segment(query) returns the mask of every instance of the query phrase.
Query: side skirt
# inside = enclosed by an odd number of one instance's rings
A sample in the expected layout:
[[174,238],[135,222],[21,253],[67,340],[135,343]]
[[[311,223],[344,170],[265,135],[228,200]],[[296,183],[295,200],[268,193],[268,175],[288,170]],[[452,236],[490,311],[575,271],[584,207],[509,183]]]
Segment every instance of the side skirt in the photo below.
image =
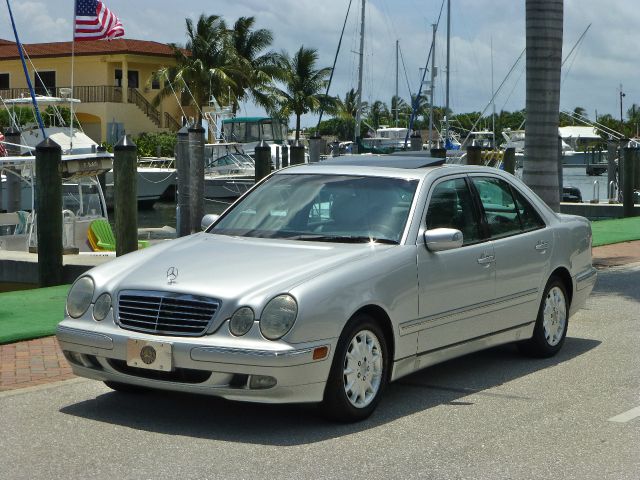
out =
[[535,322],[531,322],[512,328],[475,338],[462,342],[431,350],[409,357],[397,360],[394,363],[391,379],[393,381],[421,369],[458,357],[489,348],[500,345],[527,339],[532,337],[535,324]]

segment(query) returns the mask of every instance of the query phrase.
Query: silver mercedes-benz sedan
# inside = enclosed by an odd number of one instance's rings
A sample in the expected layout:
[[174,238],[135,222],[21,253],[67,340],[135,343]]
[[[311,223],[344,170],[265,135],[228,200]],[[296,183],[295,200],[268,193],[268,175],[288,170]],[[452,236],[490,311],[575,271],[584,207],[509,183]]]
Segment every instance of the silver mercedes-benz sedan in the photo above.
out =
[[373,412],[387,383],[427,366],[489,347],[514,341],[527,354],[544,358],[556,354],[564,343],[569,318],[584,305],[597,277],[591,259],[591,226],[585,218],[554,213],[532,191],[512,175],[492,168],[434,164],[430,159],[363,156],[293,167],[278,171],[261,182],[200,233],[129,254],[92,269],[76,281],[69,292],[65,318],[57,329],[57,338],[75,374],[98,380],[119,391],[161,389],[194,392],[253,402],[319,402],[328,415],[347,422],[364,418]]

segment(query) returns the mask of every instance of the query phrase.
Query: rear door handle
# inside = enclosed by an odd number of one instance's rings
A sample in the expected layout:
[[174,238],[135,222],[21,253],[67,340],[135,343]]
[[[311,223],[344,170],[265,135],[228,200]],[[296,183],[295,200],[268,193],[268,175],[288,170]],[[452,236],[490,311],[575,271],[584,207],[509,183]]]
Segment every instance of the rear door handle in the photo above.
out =
[[548,242],[538,241],[538,242],[535,247],[536,250],[540,251],[544,251],[548,249],[549,248],[549,244]]

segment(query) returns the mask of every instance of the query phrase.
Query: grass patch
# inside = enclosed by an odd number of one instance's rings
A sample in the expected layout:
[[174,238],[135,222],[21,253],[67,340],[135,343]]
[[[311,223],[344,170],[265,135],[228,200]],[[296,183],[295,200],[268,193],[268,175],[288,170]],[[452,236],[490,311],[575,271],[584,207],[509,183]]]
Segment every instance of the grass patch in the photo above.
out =
[[57,324],[63,320],[64,315],[66,298],[70,285],[63,285],[54,287],[3,293],[0,293],[0,344],[10,343],[53,335]]
[[629,218],[601,220],[592,222],[593,240],[593,247],[636,240],[640,240],[640,217],[631,217]]

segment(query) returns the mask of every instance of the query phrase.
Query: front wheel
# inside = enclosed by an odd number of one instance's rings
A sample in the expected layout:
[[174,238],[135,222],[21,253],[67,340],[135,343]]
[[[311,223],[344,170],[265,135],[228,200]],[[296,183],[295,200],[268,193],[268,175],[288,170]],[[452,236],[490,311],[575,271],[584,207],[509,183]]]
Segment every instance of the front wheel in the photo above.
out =
[[345,422],[351,422],[364,419],[371,415],[379,401],[381,393],[387,383],[389,361],[387,344],[384,334],[373,318],[365,314],[358,314],[349,321],[339,340],[326,387],[322,407],[325,415],[333,419]]
[[555,355],[561,348],[565,340],[568,324],[569,302],[564,283],[557,277],[551,277],[546,286],[542,298],[532,338],[517,345],[525,353],[532,356],[545,358]]

